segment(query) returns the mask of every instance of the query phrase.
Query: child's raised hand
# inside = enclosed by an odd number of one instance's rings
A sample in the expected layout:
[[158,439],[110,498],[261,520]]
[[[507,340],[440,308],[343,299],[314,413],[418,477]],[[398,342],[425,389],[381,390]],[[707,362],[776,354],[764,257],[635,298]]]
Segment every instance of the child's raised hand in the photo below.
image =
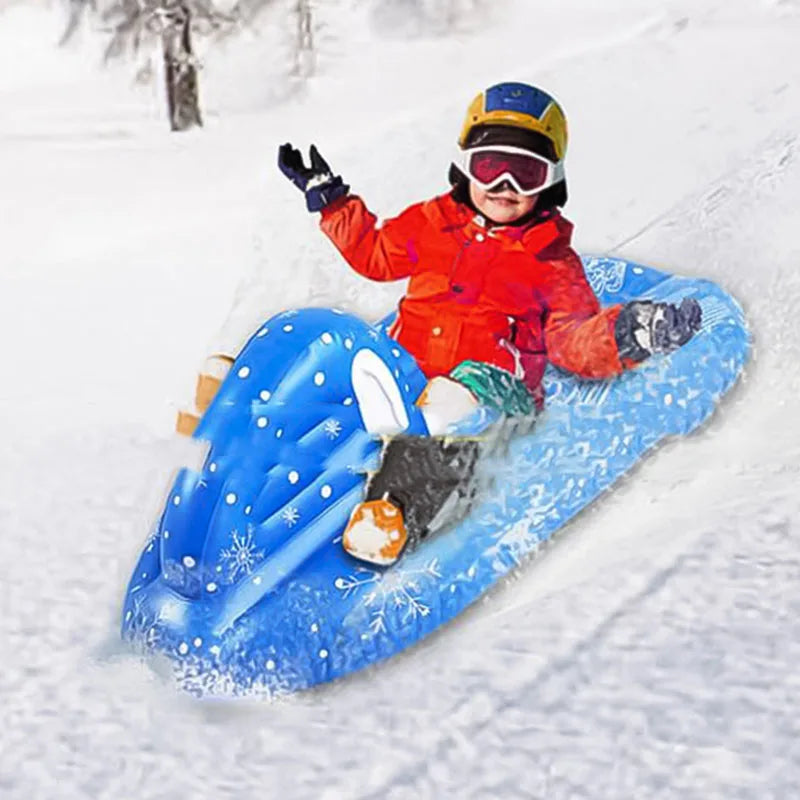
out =
[[667,303],[655,303],[651,301],[636,301],[626,304],[621,311],[615,325],[615,337],[620,358],[641,361],[655,353],[670,353],[687,343],[701,328],[702,312],[698,301],[686,297],[679,306]]
[[290,142],[280,146],[278,152],[278,166],[282,173],[294,183],[305,195],[309,211],[319,211],[336,199],[348,193],[350,187],[345,185],[340,176],[333,176],[328,164],[312,143],[310,150],[310,166],[306,166],[301,152],[290,144]]

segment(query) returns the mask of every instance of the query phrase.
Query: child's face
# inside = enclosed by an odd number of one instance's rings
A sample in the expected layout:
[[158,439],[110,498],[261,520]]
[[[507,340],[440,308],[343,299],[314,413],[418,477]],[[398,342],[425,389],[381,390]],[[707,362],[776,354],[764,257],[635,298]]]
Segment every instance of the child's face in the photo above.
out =
[[499,224],[511,224],[533,211],[539,195],[527,196],[518,194],[506,183],[507,188],[503,188],[503,183],[496,189],[488,191],[482,189],[470,180],[469,188],[471,200],[475,207],[485,216],[492,221]]

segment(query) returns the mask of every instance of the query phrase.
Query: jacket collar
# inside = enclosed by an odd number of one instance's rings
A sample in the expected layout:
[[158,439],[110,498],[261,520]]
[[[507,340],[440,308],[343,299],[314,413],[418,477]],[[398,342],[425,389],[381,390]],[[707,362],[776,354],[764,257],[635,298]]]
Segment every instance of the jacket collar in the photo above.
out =
[[565,219],[558,210],[552,210],[545,219],[534,219],[524,225],[496,225],[468,206],[455,200],[449,193],[438,198],[443,215],[446,229],[461,229],[469,237],[470,230],[481,229],[487,232],[490,236],[520,243],[529,252],[538,254],[551,247],[569,247],[573,228],[572,223]]

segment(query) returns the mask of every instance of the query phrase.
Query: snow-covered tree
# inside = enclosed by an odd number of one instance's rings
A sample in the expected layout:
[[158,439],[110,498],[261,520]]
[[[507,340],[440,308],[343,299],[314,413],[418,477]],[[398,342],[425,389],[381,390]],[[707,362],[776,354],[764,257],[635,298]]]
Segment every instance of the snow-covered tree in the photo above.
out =
[[314,35],[314,23],[311,0],[294,0],[294,8],[291,9],[293,16],[295,39],[293,50],[294,54],[294,63],[290,74],[295,78],[303,78],[313,74],[315,66]]
[[[63,38],[65,44],[85,20],[97,21],[108,37],[105,53],[106,59],[135,55],[158,47],[163,60],[170,124],[175,131],[202,124],[198,87],[198,64],[193,43],[196,37],[227,39],[227,47],[236,48],[236,35],[246,31],[252,34],[241,41],[245,47],[261,41],[260,74],[268,76],[266,96],[275,99],[286,96],[313,75],[319,73],[361,34],[363,24],[371,18],[388,35],[442,35],[467,29],[480,22],[488,8],[503,0],[61,0],[68,5],[68,21]],[[154,73],[153,62],[148,53],[145,65],[138,70],[137,79],[149,81]]]
[[174,0],[162,9],[159,20],[161,28],[160,33],[162,41],[168,107],[171,130],[180,131],[203,125],[199,107],[197,67],[193,54],[191,38],[191,10],[184,0]]
[[286,74],[292,79],[304,79],[315,73],[317,57],[316,40],[323,5],[329,9],[339,6],[339,0],[238,0],[233,10],[243,27],[271,26],[283,32],[284,41],[281,47],[282,55],[286,60]]
[[107,59],[119,55],[130,47],[136,52],[146,39],[156,38],[160,40],[164,69],[168,110],[171,128],[177,132],[202,124],[198,92],[198,64],[194,56],[192,37],[194,32],[209,34],[234,25],[235,17],[220,10],[212,0],[106,0],[108,4],[102,13],[103,19],[112,26],[112,36],[106,51]]
[[164,64],[167,103],[171,128],[177,132],[202,124],[198,91],[198,67],[192,42],[193,34],[207,35],[234,28],[237,15],[221,10],[214,0],[69,0],[68,23],[62,39],[62,45],[72,37],[85,17],[90,13],[99,18],[102,26],[110,36],[104,55],[107,60],[129,53],[137,53],[145,46],[159,42]]
[[66,26],[60,41],[60,45],[64,45],[71,39],[78,29],[87,13],[96,12],[96,0],[68,0],[68,16]]

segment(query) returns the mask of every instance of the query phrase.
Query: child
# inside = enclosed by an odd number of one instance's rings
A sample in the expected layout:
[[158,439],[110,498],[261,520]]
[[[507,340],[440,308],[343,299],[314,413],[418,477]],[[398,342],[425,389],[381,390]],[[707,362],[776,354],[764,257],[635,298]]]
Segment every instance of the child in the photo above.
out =
[[[459,140],[459,153],[450,170],[451,192],[415,205],[378,227],[376,218],[311,145],[309,166],[289,143],[279,148],[279,168],[305,193],[308,209],[321,212],[321,227],[356,272],[376,281],[410,279],[390,334],[414,355],[430,382],[419,403],[431,409],[428,419],[432,435],[446,432],[446,424],[480,403],[510,415],[529,414],[541,408],[544,398],[541,382],[547,361],[586,378],[613,377],[655,352],[667,352],[686,342],[700,326],[699,305],[687,299],[679,308],[665,304],[637,303],[601,309],[587,281],[579,257],[570,246],[572,225],[559,213],[567,198],[564,163],[567,142],[566,120],[559,104],[544,91],[522,83],[501,83],[480,93],[469,106]],[[407,542],[425,535],[444,504],[458,489],[477,458],[477,442],[434,436],[430,438],[399,436],[388,443],[379,472],[370,480],[366,501],[355,508],[344,537],[344,545],[355,557],[382,564],[394,562]]]

